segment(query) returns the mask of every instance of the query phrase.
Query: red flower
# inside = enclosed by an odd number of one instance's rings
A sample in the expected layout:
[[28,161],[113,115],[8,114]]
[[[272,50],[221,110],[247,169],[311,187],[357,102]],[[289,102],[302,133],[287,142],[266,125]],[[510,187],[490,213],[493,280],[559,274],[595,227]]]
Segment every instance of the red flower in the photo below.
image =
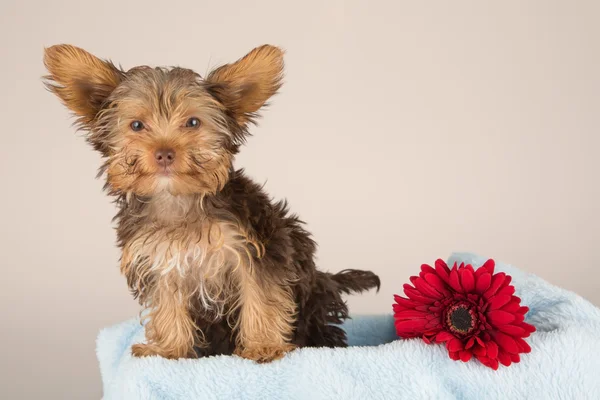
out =
[[535,331],[535,327],[524,322],[524,317],[529,309],[520,305],[521,298],[514,296],[515,288],[510,284],[511,277],[502,272],[494,274],[494,261],[490,259],[475,271],[471,265],[455,264],[451,270],[442,259],[436,261],[434,269],[428,265],[422,265],[420,275],[409,278],[413,285],[404,284],[404,292],[407,298],[395,295],[396,302],[393,306],[396,331],[401,338],[421,338],[427,343],[445,343],[451,359],[456,360],[469,361],[473,356],[486,366],[496,370],[500,363],[506,366],[520,361],[519,353],[529,353],[532,349],[523,339]]

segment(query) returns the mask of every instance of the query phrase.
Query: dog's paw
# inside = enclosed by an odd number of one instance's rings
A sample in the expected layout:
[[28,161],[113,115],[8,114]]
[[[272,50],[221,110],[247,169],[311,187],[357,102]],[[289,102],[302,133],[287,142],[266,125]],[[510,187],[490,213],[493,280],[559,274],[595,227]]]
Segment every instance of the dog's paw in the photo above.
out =
[[134,344],[131,349],[132,351],[132,355],[135,357],[143,357],[156,355],[161,356],[161,355],[157,347],[152,345],[146,344]]
[[193,349],[175,348],[164,349],[154,344],[134,344],[131,349],[133,357],[159,356],[168,359],[193,358],[197,358],[197,356]]
[[285,354],[295,349],[295,346],[291,344],[284,344],[286,345],[271,346],[253,347],[249,347],[240,349],[236,349],[235,354],[243,358],[255,361],[259,363],[267,363],[279,359],[283,358]]

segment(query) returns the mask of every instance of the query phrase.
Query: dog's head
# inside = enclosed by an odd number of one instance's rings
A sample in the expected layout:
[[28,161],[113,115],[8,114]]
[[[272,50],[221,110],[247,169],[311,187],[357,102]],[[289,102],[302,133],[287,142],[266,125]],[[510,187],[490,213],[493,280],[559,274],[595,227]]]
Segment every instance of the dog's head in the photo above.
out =
[[125,71],[106,60],[102,60],[79,48],[69,45],[56,45],[45,50],[44,63],[49,72],[44,84],[76,115],[79,127],[87,132],[87,141],[107,159],[102,169],[106,174],[108,187],[111,193],[132,193],[143,196],[149,196],[165,190],[173,194],[212,194],[220,190],[227,181],[233,158],[248,133],[248,125],[254,122],[258,112],[281,85],[283,69],[283,52],[278,48],[266,45],[256,48],[236,62],[219,67],[203,78],[192,70],[181,68],[154,68],[142,66]]

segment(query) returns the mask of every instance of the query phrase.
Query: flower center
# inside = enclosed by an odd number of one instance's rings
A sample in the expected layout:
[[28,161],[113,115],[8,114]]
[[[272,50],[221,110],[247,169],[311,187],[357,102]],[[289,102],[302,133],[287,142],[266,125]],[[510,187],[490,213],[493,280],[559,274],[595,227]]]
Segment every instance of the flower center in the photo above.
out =
[[471,333],[477,324],[477,318],[475,313],[470,305],[466,303],[458,303],[453,305],[447,310],[446,317],[446,322],[448,329],[452,332],[464,335]]

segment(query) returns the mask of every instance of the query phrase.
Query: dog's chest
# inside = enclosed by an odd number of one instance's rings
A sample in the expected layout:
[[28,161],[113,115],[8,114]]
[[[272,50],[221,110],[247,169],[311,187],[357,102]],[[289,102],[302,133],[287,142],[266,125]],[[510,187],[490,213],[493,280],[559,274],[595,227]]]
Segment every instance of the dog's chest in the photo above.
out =
[[186,224],[181,226],[159,226],[151,227],[140,234],[129,246],[129,250],[134,260],[141,261],[154,273],[161,275],[170,275],[174,273],[182,277],[200,279],[204,281],[208,279],[215,279],[240,264],[242,254],[246,252],[246,240],[244,235],[231,224],[224,222],[207,220],[199,223]]
[[166,194],[157,197],[148,205],[145,223],[129,243],[126,250],[132,259],[140,262],[153,273],[164,275],[176,273],[182,277],[205,279],[220,274],[240,263],[240,253],[246,253],[247,239],[245,234],[239,229],[237,224],[204,214],[203,210],[193,198],[177,197]]

